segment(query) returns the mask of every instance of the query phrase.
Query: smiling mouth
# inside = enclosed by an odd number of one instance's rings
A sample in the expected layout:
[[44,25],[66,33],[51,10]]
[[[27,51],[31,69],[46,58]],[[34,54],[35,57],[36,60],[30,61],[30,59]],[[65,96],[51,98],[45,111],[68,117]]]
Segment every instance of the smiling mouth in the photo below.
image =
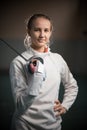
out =
[[39,42],[45,42],[45,39],[38,39]]

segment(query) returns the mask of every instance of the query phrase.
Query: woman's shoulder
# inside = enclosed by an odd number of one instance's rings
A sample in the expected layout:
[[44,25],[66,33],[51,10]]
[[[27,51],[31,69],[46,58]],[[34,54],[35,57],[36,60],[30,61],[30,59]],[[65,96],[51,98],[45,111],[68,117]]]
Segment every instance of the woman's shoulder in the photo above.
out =
[[52,51],[51,56],[52,61],[53,60],[56,65],[61,66],[59,67],[64,69],[67,68],[68,64],[67,66],[67,63],[61,54],[57,53],[53,53]]
[[63,56],[61,54],[53,52],[50,53],[53,58],[54,56],[54,60],[56,57],[56,61],[57,59],[60,60],[58,59],[63,60],[64,60]]
[[28,62],[28,59],[32,56],[26,51],[25,51],[15,57],[12,61],[12,63],[17,63],[15,64],[20,63],[22,63],[20,64]]
[[51,52],[51,56],[53,60],[54,59],[56,63],[58,63],[64,66],[68,65],[67,64],[66,60],[65,60],[61,54],[53,52]]

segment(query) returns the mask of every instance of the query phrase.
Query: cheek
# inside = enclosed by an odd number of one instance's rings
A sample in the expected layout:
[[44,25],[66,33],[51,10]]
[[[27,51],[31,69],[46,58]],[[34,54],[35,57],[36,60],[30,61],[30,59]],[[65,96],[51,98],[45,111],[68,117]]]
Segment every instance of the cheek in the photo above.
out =
[[37,39],[37,35],[36,34],[32,34],[31,37],[32,41],[33,40]]
[[39,33],[34,33],[33,36],[34,39],[37,39],[39,37]]
[[51,36],[51,34],[48,34],[47,37],[49,40]]

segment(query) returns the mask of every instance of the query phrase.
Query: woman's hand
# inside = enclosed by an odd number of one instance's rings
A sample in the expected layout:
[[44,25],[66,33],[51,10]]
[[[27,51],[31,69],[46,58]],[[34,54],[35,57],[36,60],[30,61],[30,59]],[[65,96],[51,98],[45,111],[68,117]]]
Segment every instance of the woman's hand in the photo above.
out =
[[54,111],[58,114],[55,115],[58,116],[66,113],[66,109],[62,106],[59,100],[56,100],[55,103],[54,107]]

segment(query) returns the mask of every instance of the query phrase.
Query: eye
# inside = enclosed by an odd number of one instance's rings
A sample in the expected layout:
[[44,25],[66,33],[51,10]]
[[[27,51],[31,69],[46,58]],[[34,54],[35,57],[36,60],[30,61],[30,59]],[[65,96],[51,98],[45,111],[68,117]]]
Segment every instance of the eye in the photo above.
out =
[[40,29],[38,28],[34,28],[34,31],[40,31]]
[[46,29],[43,31],[48,32],[49,32],[49,29]]

